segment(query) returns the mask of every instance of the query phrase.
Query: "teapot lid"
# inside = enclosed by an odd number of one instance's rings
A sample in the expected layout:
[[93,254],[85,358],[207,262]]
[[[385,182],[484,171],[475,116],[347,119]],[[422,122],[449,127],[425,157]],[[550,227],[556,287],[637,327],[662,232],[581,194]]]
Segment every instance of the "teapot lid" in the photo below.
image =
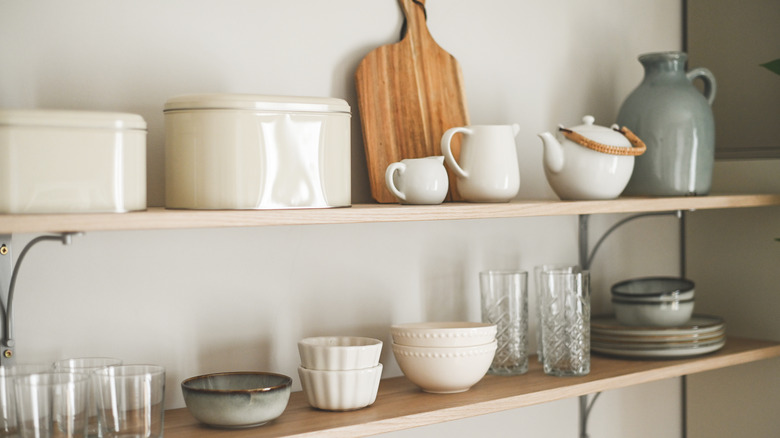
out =
[[583,124],[569,128],[568,129],[577,133],[589,140],[599,143],[615,147],[632,147],[631,143],[621,132],[617,130],[617,125],[609,127],[594,125],[595,118],[589,114],[583,117]]

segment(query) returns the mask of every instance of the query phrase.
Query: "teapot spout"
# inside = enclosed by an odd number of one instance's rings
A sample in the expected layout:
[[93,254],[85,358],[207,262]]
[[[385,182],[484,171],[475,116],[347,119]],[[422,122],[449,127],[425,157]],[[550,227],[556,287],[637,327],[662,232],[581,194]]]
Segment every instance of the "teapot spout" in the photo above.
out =
[[538,135],[542,140],[544,148],[543,161],[546,168],[553,173],[558,173],[563,169],[564,163],[563,149],[562,146],[556,138],[549,132],[545,132]]

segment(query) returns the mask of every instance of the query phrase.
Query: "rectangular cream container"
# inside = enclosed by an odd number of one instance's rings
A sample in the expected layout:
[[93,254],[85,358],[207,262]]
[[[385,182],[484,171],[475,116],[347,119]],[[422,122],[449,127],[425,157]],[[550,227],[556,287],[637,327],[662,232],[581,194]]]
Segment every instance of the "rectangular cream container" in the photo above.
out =
[[51,110],[0,110],[0,213],[68,213],[123,212],[146,209],[146,123],[141,116],[127,113]]
[[351,205],[350,138],[350,108],[346,101],[337,98],[223,94],[176,96],[167,101],[164,108],[165,130],[166,207],[177,209],[270,209],[343,207]]

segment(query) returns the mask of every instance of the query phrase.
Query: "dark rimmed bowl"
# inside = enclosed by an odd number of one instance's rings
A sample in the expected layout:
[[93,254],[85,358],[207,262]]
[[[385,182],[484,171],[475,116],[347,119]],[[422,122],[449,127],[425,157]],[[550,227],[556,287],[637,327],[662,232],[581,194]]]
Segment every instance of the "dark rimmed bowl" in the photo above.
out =
[[657,276],[632,279],[619,282],[613,285],[611,289],[613,298],[625,301],[655,302],[682,301],[690,300],[694,299],[695,289],[694,282],[688,279],[677,277],[667,277]]
[[198,420],[210,426],[226,428],[245,428],[259,426],[277,418],[282,414],[288,403],[293,379],[284,375],[265,372],[226,372],[202,375],[186,379],[181,384],[185,403],[190,413]]

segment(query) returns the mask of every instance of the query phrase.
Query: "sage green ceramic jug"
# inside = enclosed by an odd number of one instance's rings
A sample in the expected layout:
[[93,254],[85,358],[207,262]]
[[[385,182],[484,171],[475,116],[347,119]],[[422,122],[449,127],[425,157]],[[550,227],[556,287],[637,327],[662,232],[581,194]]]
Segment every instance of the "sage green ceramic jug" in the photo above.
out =
[[[711,107],[716,91],[716,81],[711,72],[704,67],[686,71],[687,54],[680,52],[660,52],[641,55],[639,59],[645,70],[644,79],[636,89],[630,93],[620,108],[617,123],[630,129],[647,145],[646,153],[636,158],[633,174],[623,194],[628,195],[667,196],[708,195],[711,186],[715,141],[714,120]],[[703,94],[692,84],[698,77],[704,82]]]

